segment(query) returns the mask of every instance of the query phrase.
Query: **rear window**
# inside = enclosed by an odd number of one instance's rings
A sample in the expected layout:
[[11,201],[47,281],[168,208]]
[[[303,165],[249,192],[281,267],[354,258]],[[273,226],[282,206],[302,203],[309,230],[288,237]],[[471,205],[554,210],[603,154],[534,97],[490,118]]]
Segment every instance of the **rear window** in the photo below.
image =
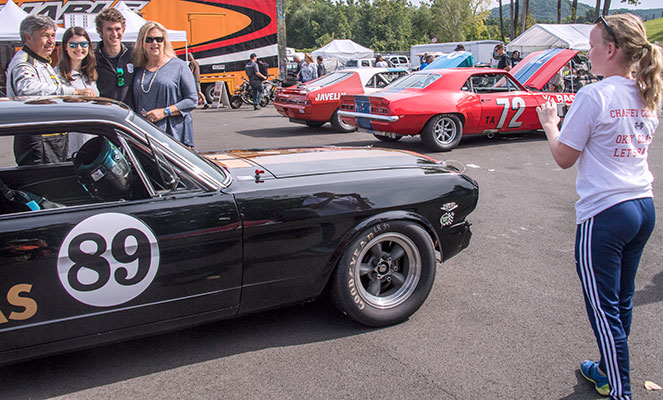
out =
[[357,67],[358,63],[358,60],[348,60],[345,65],[347,67]]
[[353,72],[334,72],[334,73],[326,75],[311,82],[313,84],[316,86],[325,86],[338,83],[346,79],[355,73]]
[[433,73],[432,74],[420,73],[408,75],[401,78],[391,83],[388,87],[391,89],[396,88],[400,89],[409,88],[424,88],[426,87],[441,77],[441,75]]

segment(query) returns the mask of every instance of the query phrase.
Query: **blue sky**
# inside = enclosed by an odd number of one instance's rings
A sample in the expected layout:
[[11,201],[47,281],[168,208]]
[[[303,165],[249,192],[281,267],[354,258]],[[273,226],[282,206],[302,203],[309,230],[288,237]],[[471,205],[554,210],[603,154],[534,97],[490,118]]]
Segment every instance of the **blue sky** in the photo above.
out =
[[[663,8],[662,0],[640,0],[641,5],[635,6],[631,5],[627,5],[618,0],[611,0],[611,9],[627,8],[632,9],[636,8],[641,9],[659,8]],[[585,0],[578,0],[583,3],[595,7],[595,1]],[[491,0],[489,8],[493,8],[498,6],[498,0]],[[426,0],[409,0],[414,4],[418,4]],[[509,0],[503,0],[503,4],[509,4]]]

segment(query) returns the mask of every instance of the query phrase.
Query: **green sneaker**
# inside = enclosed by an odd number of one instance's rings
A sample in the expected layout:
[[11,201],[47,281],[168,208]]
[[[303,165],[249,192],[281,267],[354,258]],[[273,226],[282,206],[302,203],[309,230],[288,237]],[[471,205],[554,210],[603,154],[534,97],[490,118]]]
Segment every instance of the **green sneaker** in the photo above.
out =
[[586,360],[580,363],[580,371],[584,378],[593,383],[597,392],[603,396],[609,396],[610,388],[607,376],[602,375],[599,371],[598,367],[598,363]]

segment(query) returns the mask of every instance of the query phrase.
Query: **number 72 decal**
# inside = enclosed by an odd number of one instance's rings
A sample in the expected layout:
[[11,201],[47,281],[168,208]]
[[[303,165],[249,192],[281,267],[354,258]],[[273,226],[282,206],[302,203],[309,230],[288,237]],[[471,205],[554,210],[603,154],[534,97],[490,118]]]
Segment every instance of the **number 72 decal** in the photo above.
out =
[[[517,120],[522,114],[525,110],[525,101],[520,97],[514,97],[511,101],[511,109],[516,111],[516,112],[511,119],[507,127],[508,128],[517,128],[521,126],[522,122]],[[497,125],[497,129],[501,129],[505,123],[509,108],[510,103],[509,98],[497,98],[495,104],[503,106],[503,109],[499,120]]]

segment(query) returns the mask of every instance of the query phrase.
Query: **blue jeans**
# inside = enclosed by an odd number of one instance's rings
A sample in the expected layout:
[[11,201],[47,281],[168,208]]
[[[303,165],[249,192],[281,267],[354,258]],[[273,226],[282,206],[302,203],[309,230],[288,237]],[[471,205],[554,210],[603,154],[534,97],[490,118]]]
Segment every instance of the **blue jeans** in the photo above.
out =
[[588,316],[597,341],[601,356],[599,363],[600,370],[607,374],[611,389],[610,397],[614,399],[630,399],[631,392],[628,341],[632,316],[632,298],[634,291],[635,277],[644,247],[653,230],[655,222],[655,211],[652,197],[621,202],[578,225],[575,248],[576,266],[581,281]]
[[258,106],[263,95],[264,89],[261,81],[257,80],[250,80],[250,85],[252,89],[252,93],[253,101],[254,106]]

